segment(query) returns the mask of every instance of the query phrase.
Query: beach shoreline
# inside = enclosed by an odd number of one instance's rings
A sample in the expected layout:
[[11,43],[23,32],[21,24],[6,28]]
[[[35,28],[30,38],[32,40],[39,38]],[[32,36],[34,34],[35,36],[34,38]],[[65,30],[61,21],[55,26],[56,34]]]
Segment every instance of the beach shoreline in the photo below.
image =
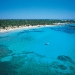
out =
[[59,26],[57,25],[39,25],[33,26],[29,25],[31,26],[18,26],[20,27],[15,26],[11,27],[7,27],[3,29],[3,28],[0,29],[0,33],[5,32],[7,32],[17,30],[24,29],[28,29],[39,28],[44,27],[48,27]]

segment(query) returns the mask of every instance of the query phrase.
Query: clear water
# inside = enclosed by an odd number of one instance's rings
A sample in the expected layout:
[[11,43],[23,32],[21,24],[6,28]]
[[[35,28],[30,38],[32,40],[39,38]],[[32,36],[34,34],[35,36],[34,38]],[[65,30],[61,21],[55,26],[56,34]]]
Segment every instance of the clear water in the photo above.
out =
[[0,75],[75,75],[75,27],[71,27],[74,26],[75,26],[75,24],[68,24],[70,25],[63,26],[47,27],[38,28],[26,30],[24,29],[9,32],[1,33],[0,34]]

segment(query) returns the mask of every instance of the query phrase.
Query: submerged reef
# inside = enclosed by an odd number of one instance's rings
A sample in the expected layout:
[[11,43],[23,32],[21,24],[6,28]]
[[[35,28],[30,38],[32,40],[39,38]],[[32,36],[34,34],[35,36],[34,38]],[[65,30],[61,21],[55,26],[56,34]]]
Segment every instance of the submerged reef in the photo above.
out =
[[52,72],[56,73],[58,73],[54,75],[74,75],[75,73],[75,64],[73,60],[68,56],[64,55],[59,55],[57,58],[57,60],[52,62],[50,65],[50,68]]
[[16,71],[14,66],[9,62],[0,62],[0,75],[17,75],[17,71]]
[[71,25],[73,26],[70,26],[68,27],[75,28],[75,26]]
[[[0,62],[0,67],[2,67],[0,70],[0,75],[75,75],[75,64],[71,62],[73,61],[74,62],[69,56],[63,55],[59,55],[56,60],[51,61],[49,62],[47,61],[47,57],[43,55],[38,54],[32,51],[33,52],[24,52],[20,54],[16,54],[12,55],[12,59],[11,60],[6,62],[7,61],[3,62]],[[51,59],[50,57],[49,60]]]
[[73,34],[75,33],[75,26],[70,26],[68,25],[66,26],[54,27],[49,28],[56,31],[61,31],[66,33]]
[[5,37],[0,37],[1,38],[6,38],[10,36],[3,36]]
[[67,62],[67,61],[73,63],[73,61],[69,56],[63,55],[61,55],[57,57],[57,59],[62,61]]
[[12,50],[9,50],[7,46],[3,45],[0,45],[0,58],[3,57],[7,56],[8,54],[12,53]]

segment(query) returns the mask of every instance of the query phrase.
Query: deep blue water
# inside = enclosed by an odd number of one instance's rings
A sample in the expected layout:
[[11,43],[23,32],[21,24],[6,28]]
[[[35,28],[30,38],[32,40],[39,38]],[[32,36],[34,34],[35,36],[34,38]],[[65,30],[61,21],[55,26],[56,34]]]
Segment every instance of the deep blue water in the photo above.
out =
[[70,24],[68,25],[63,26],[47,27],[37,28],[26,30],[24,29],[12,31],[10,32],[0,33],[0,75],[75,75],[75,28],[75,24]]

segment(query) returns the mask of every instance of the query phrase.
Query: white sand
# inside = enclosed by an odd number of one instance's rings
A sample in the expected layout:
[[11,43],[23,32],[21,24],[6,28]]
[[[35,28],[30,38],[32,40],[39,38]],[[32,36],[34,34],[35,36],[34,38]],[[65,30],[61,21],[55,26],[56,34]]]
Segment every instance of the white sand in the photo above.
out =
[[4,29],[0,29],[0,32],[6,32],[19,29],[30,29],[42,27],[46,27],[44,26],[50,27],[57,26],[55,25],[38,25],[34,26],[18,26],[20,27],[15,26],[11,27],[7,27]]

